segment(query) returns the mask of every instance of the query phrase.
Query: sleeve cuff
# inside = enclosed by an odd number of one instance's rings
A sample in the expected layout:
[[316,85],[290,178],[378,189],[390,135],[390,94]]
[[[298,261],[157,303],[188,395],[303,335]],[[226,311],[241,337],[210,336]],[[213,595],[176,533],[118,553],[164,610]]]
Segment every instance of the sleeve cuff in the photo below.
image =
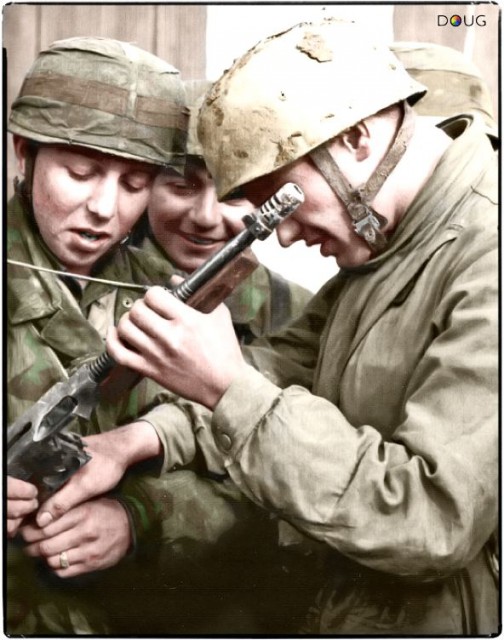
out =
[[233,459],[240,450],[250,434],[275,404],[281,393],[281,389],[268,380],[254,368],[247,365],[242,374],[236,378],[224,394],[215,408],[212,421],[212,430],[216,444],[228,459]]
[[119,502],[124,509],[127,515],[131,537],[131,542],[128,554],[130,557],[136,553],[138,546],[138,525],[135,511],[132,507],[130,501],[127,496],[122,496],[120,493],[116,492],[111,495],[111,498]]
[[130,554],[138,551],[139,546],[144,539],[148,537],[155,536],[159,529],[160,523],[160,514],[159,505],[150,496],[147,492],[140,477],[133,475],[125,478],[118,489],[113,493],[113,498],[122,504],[127,514],[129,520],[132,539]]
[[161,442],[163,450],[161,473],[174,470],[178,467],[188,465],[195,457],[195,440],[190,417],[181,407],[174,403],[168,403],[157,406],[147,413],[141,416],[141,420],[149,423],[155,430]]

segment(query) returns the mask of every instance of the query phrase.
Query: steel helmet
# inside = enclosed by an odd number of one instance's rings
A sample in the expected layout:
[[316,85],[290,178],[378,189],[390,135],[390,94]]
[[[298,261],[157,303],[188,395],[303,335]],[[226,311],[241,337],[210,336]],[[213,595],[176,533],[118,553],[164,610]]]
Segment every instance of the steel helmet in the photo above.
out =
[[442,119],[465,113],[479,112],[487,125],[496,134],[497,127],[494,119],[490,92],[478,68],[461,52],[446,46],[430,43],[406,42],[395,42],[390,48],[401,61],[410,75],[428,87],[428,93],[416,105],[415,110],[421,115],[433,116]]
[[55,42],[39,54],[24,81],[18,96],[12,105],[8,128],[10,132],[41,143],[62,143],[86,147],[106,153],[159,165],[183,165],[188,115],[185,108],[184,89],[178,70],[159,58],[133,45],[108,38],[88,37],[76,37]]
[[319,23],[302,23],[260,42],[236,61],[208,93],[200,111],[198,133],[209,170],[215,180],[219,199],[235,188],[287,165],[362,120],[393,104],[409,99],[412,103],[425,92],[425,88],[409,76],[402,65],[386,46],[372,43],[355,23],[332,18]]
[[186,103],[189,109],[189,119],[188,134],[186,150],[186,155],[195,156],[199,158],[203,158],[203,150],[199,141],[197,133],[197,123],[198,113],[205,96],[212,85],[212,82],[208,80],[188,80],[184,82],[186,98]]

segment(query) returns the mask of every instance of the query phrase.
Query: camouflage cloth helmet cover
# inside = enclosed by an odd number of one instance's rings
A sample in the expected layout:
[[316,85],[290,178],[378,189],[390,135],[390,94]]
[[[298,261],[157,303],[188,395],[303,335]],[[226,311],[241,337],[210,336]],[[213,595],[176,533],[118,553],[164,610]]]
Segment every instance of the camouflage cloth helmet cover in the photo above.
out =
[[389,47],[401,61],[411,76],[428,87],[428,93],[416,105],[415,110],[421,115],[434,116],[442,119],[465,113],[479,112],[487,125],[496,132],[497,128],[493,115],[491,95],[479,69],[461,52],[446,46],[430,43],[406,42],[396,42]]
[[26,76],[18,96],[12,106],[8,128],[11,132],[42,143],[63,143],[81,146],[120,156],[160,165],[183,164],[188,119],[183,86],[178,70],[159,58],[133,45],[108,38],[88,37],[77,37],[55,42],[40,53]]
[[206,94],[212,85],[212,81],[206,80],[186,80],[184,85],[186,96],[186,103],[189,109],[189,120],[187,144],[186,151],[187,155],[203,158],[203,150],[197,136],[197,119],[199,110]]
[[362,32],[355,23],[334,19],[328,19],[318,23],[302,23],[260,42],[236,61],[208,93],[200,112],[198,132],[208,167],[216,182],[219,199],[237,187],[289,164],[363,119],[407,98],[414,102],[426,89],[411,78],[386,46],[370,42],[368,32]]

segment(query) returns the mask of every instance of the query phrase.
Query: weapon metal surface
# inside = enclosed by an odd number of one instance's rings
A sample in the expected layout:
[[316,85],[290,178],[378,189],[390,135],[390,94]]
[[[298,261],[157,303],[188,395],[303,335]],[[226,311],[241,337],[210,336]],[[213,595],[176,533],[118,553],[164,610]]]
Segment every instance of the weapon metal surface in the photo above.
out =
[[[66,380],[56,383],[29,409],[20,416],[7,428],[7,469],[9,475],[36,483],[46,494],[54,492],[79,468],[88,462],[90,457],[84,450],[84,446],[78,434],[61,432],[76,418],[89,419],[99,399],[99,386],[107,377],[116,364],[108,353],[104,352],[92,361],[81,366]],[[178,299],[203,311],[209,311],[223,300],[217,291],[216,280],[220,272],[228,279],[231,266],[256,239],[265,240],[285,218],[294,212],[304,200],[304,194],[295,183],[287,183],[262,205],[244,218],[246,227],[170,292]],[[251,271],[246,266],[238,276],[238,266],[233,277],[233,287]],[[231,287],[219,287],[229,295]],[[212,300],[212,291],[217,292]]]

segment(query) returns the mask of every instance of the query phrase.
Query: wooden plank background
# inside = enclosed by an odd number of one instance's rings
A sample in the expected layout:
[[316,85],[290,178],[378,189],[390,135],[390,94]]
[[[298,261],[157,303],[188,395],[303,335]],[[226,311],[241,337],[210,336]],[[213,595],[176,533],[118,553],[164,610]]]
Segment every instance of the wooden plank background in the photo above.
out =
[[[75,4],[10,4],[3,8],[3,43],[7,58],[6,106],[8,111],[26,73],[39,51],[55,40],[78,35],[90,35],[105,36],[131,42],[158,55],[180,69],[183,79],[205,78],[206,54],[207,7],[203,4]],[[495,113],[498,114],[498,31],[497,24],[500,10],[497,5],[481,4],[463,5],[435,5],[435,13],[449,15],[474,12],[486,14],[488,28],[466,28],[464,38],[461,31],[453,28],[438,28],[433,23],[433,5],[404,3],[394,6],[393,19],[394,36],[396,40],[427,40],[466,51],[483,73],[493,95]],[[11,183],[16,171],[11,141],[9,135],[7,156],[8,168],[7,194],[12,194]],[[223,29],[232,29],[232,25],[225,23]]]

